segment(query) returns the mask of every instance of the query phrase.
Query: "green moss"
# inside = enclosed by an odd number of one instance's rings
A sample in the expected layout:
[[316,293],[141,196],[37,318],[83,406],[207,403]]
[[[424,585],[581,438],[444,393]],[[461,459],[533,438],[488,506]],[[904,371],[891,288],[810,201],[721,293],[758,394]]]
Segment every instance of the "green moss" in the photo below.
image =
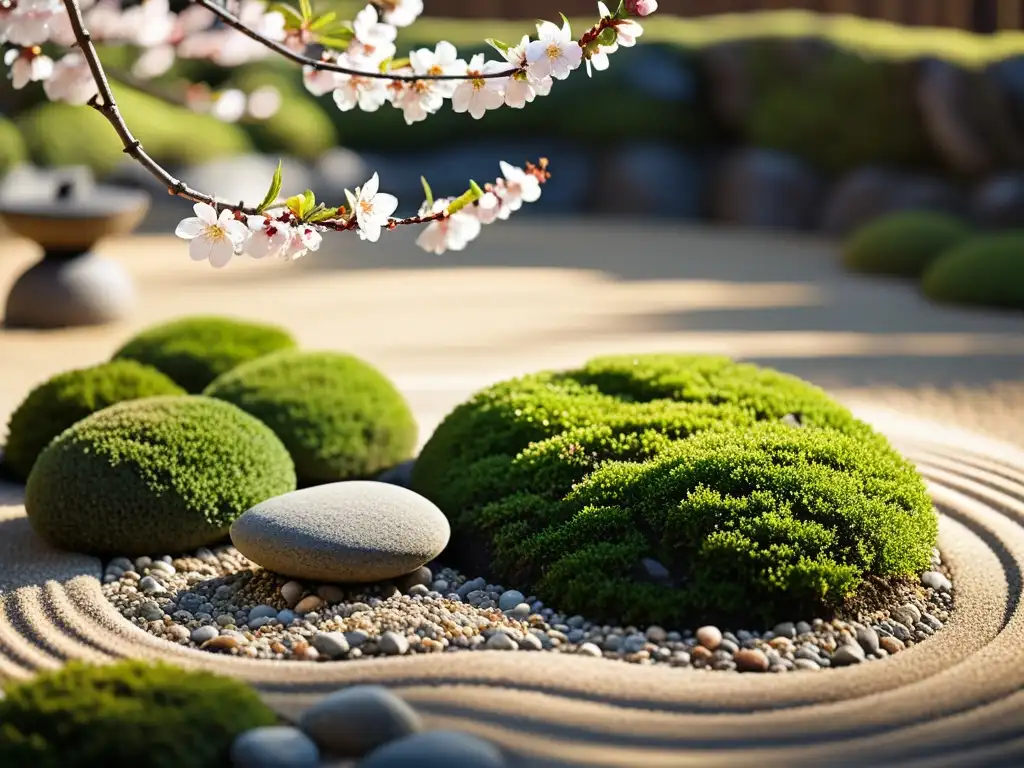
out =
[[[610,621],[680,624],[684,621],[793,617],[795,611],[835,608],[869,575],[902,576],[927,568],[936,533],[935,517],[918,474],[882,438],[815,387],[787,375],[721,358],[654,356],[597,358],[575,372],[538,374],[491,387],[448,415],[424,448],[414,470],[413,487],[436,502],[451,520],[456,555],[483,554],[499,580],[529,589],[560,609]],[[674,575],[674,585],[650,583],[640,564],[646,557],[659,561]]]
[[8,687],[0,704],[0,765],[42,768],[95,768],[99,766],[145,765],[149,768],[219,768],[229,763],[230,746],[237,735],[254,728],[276,724],[277,718],[251,689],[239,681],[202,672],[191,672],[169,665],[131,661],[95,667],[73,661],[58,671],[46,672],[28,682]]
[[408,404],[389,379],[369,364],[354,357],[338,353],[286,351],[246,364],[221,377],[206,390],[205,394],[231,402],[270,426],[287,447],[294,461],[300,482],[305,485],[368,478],[409,458],[416,444],[417,426]]
[[226,317],[208,316],[193,316],[152,327],[143,331],[131,339],[115,353],[114,358],[135,360],[160,370],[191,393],[199,393],[219,376],[242,364],[274,352],[295,347],[296,341],[287,331],[276,326]]
[[15,124],[0,116],[0,177],[7,173],[10,169],[24,162],[27,158],[27,153],[24,142]]
[[[211,116],[174,106],[152,96],[115,84],[114,89],[120,110],[136,136],[150,155],[160,162],[175,165],[200,163],[221,157],[246,153],[252,149],[249,139],[239,126],[222,122]],[[86,165],[101,174],[111,171],[124,160],[123,146],[113,129],[103,116],[88,107],[45,102],[22,115],[17,122],[34,163],[45,166]]]
[[175,554],[213,543],[224,537],[234,519],[262,500],[296,489],[294,467],[284,447],[265,424],[225,402],[197,396],[166,396],[123,402],[84,418],[52,442],[40,455],[28,479],[25,505],[30,524],[40,537],[56,548],[98,555],[140,555]]
[[751,46],[750,66],[758,88],[754,108],[745,131],[751,143],[797,155],[821,171],[838,174],[866,165],[877,165],[913,168],[938,164],[915,100],[917,76],[914,64],[867,58],[846,51],[830,50],[818,62],[795,70],[777,62],[780,45],[766,44]]
[[935,259],[971,236],[972,230],[966,223],[950,215],[925,211],[907,211],[893,214],[879,218],[858,229],[849,239],[843,248],[843,260],[846,267],[859,272],[919,277]]
[[159,371],[133,361],[122,360],[62,373],[35,387],[10,417],[4,456],[5,466],[21,478],[27,478],[40,452],[58,435],[86,416],[122,401],[161,395],[185,394],[183,390]]
[[928,297],[942,302],[1024,310],[1024,232],[1009,232],[998,234],[986,235],[971,239],[945,253],[933,263],[923,275],[922,282],[924,292]]

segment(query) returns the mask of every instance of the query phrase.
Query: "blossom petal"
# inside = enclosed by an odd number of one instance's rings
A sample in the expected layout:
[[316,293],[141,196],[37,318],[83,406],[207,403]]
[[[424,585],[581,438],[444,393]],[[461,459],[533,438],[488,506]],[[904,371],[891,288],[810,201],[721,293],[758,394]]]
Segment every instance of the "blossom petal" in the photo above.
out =
[[217,223],[218,219],[218,215],[216,209],[207,203],[200,202],[195,204],[193,208],[197,218],[206,223],[212,225]]
[[221,238],[214,241],[210,249],[208,258],[211,264],[214,268],[224,268],[231,260],[235,254],[235,250],[232,242],[228,239]]
[[371,200],[377,195],[379,188],[379,175],[376,171],[360,190],[359,198],[362,200]]
[[359,233],[362,239],[375,243],[379,240],[381,233],[381,225],[375,220],[366,221],[366,225],[360,225]]
[[398,206],[399,202],[396,196],[386,193],[378,193],[374,199],[374,204],[375,214],[380,217],[389,217],[394,213]]
[[191,240],[189,244],[189,252],[190,258],[194,261],[206,261],[209,257],[213,246],[218,240],[201,235]]
[[183,220],[178,224],[174,234],[180,238],[190,240],[199,236],[207,226],[206,222],[197,217],[191,217]]
[[246,225],[235,219],[231,219],[222,225],[230,240],[237,245],[242,244],[250,237],[250,231]]

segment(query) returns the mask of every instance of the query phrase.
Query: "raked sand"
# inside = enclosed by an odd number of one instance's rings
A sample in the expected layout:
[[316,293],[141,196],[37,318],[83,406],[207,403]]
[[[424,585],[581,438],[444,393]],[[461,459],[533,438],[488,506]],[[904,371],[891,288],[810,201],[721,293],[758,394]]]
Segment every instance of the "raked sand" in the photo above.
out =
[[[431,726],[468,729],[505,746],[517,765],[672,766],[701,765],[1012,765],[1024,762],[1024,610],[1020,606],[1024,545],[1024,449],[1024,365],[1024,315],[934,307],[903,283],[852,277],[839,270],[834,246],[812,239],[657,225],[630,227],[537,220],[490,228],[468,253],[429,257],[412,247],[410,233],[393,234],[377,249],[346,238],[294,265],[242,262],[220,272],[190,262],[182,245],[168,237],[139,237],[108,243],[104,250],[127,266],[139,286],[140,306],[129,321],[118,327],[50,332],[0,331],[0,419],[4,420],[32,385],[54,372],[103,360],[136,329],[164,319],[200,312],[232,314],[285,324],[306,347],[348,350],[390,373],[412,402],[425,435],[455,403],[490,381],[536,369],[573,365],[594,354],[663,351],[715,352],[757,360],[812,379],[847,400],[858,413],[885,431],[925,472],[942,515],[940,547],[954,574],[958,608],[938,636],[883,662],[820,673],[770,676],[717,674],[627,665],[565,655],[489,652],[315,665],[238,660],[173,646],[128,624],[100,594],[98,560],[48,550],[30,533],[19,487],[0,484],[0,677],[21,678],[72,658],[152,657],[218,670],[250,680],[287,717],[337,685],[371,681],[391,685],[424,712]],[[0,253],[0,290],[34,257],[28,244],[5,243]]]

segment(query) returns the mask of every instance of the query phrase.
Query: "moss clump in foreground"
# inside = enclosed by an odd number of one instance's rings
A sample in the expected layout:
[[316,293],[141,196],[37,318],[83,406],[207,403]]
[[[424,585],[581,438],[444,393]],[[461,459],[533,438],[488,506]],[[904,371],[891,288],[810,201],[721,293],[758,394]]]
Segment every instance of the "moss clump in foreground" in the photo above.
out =
[[923,211],[909,211],[888,215],[871,222],[856,231],[844,246],[843,259],[845,266],[855,271],[917,278],[942,254],[967,240],[972,234],[971,228],[956,217],[940,213]]
[[57,548],[102,556],[180,553],[221,540],[237,516],[261,501],[296,489],[294,468],[285,448],[266,425],[227,403],[197,396],[147,398],[121,403],[89,416],[58,437],[40,454],[26,486],[26,513],[38,536]]
[[0,700],[0,765],[40,768],[86,768],[143,765],[153,768],[219,768],[229,763],[230,746],[237,735],[254,728],[276,724],[277,718],[252,689],[240,682],[203,672],[189,672],[172,666],[132,661],[91,667],[74,661],[58,671],[44,673],[29,682],[6,688],[6,697]]
[[935,261],[922,277],[922,286],[925,294],[936,301],[999,308],[1024,310],[1024,232],[1010,232],[1001,234],[986,235],[971,239],[952,249]]
[[225,317],[198,316],[186,318],[149,328],[131,339],[113,355],[115,359],[132,359],[160,370],[192,394],[201,393],[214,379],[242,364],[274,352],[295,347],[297,342],[288,332],[279,327]]
[[23,479],[27,478],[40,452],[58,435],[86,416],[120,402],[154,396],[186,394],[181,388],[159,371],[133,361],[121,360],[58,374],[32,390],[10,417],[4,459],[5,467]]
[[417,425],[408,404],[389,379],[371,365],[357,358],[339,353],[287,351],[255,361],[222,376],[206,390],[205,395],[230,402],[264,422],[274,431],[288,449],[294,461],[300,484],[308,485],[369,478],[409,458],[417,441]]
[[[414,470],[413,487],[439,504],[452,522],[456,554],[468,559],[481,552],[499,581],[528,588],[558,608],[600,620],[675,625],[696,621],[778,620],[839,607],[868,576],[908,577],[928,566],[938,524],[919,475],[884,440],[818,389],[791,376],[718,358],[642,356],[598,359],[566,374],[543,373],[491,387],[451,413],[426,445]],[[665,566],[670,581],[658,581],[644,569],[645,558]]]

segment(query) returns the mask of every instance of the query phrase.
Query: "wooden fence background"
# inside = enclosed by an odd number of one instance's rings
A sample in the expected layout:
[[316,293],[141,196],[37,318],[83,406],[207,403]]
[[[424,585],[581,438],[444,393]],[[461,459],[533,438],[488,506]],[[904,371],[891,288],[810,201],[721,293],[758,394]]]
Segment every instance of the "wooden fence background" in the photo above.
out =
[[[715,14],[769,10],[800,9],[826,13],[851,14],[911,25],[952,27],[988,33],[1000,30],[1018,30],[1024,28],[1024,0],[659,0],[659,13],[690,17]],[[596,0],[425,0],[426,15],[442,17],[522,19],[549,17],[553,9],[571,16],[593,14],[596,8]],[[605,0],[610,7],[617,5],[617,0]]]

